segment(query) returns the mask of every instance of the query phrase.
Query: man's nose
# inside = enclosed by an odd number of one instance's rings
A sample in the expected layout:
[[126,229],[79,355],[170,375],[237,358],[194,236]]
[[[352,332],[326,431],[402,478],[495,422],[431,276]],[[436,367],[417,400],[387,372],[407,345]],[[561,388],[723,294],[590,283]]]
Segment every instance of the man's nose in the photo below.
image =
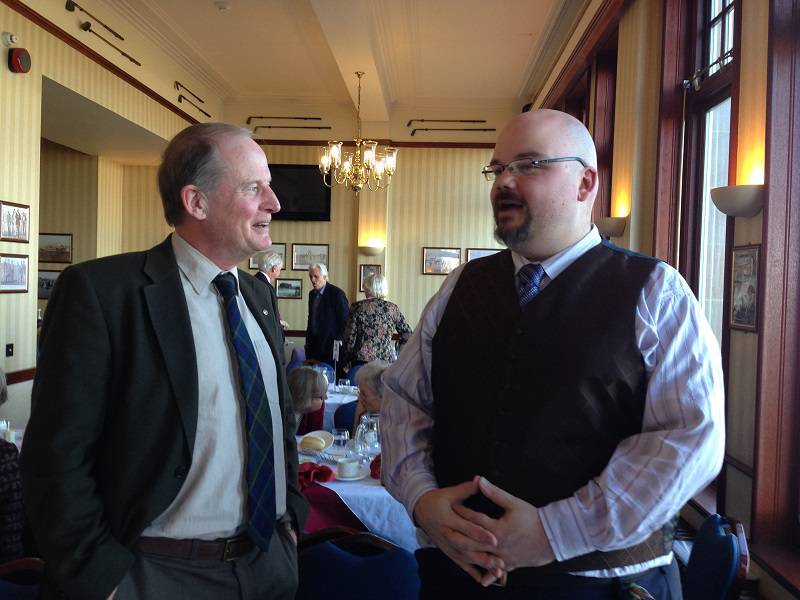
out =
[[265,211],[270,213],[279,212],[281,208],[279,200],[277,196],[271,187],[267,186],[264,188],[264,192],[262,196],[262,207]]

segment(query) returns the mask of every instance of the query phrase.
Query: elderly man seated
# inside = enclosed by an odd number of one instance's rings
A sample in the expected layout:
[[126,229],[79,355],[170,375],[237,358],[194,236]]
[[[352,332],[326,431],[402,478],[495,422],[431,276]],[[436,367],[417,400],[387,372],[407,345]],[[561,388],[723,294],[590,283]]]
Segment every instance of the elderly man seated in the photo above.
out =
[[383,372],[390,364],[383,360],[374,360],[361,367],[357,374],[357,383],[359,390],[354,420],[354,429],[357,427],[360,419],[363,414],[371,412],[380,412],[382,397],[382,389],[381,376]]

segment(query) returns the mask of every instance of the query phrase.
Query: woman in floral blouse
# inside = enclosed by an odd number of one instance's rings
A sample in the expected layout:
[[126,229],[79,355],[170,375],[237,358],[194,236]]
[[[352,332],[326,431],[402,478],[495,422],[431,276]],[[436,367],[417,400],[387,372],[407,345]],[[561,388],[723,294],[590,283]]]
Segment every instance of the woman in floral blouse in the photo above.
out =
[[396,359],[396,352],[392,336],[396,333],[400,335],[399,346],[405,344],[410,337],[412,331],[396,304],[384,299],[387,293],[386,278],[379,274],[366,276],[363,282],[366,299],[352,304],[344,336],[344,355],[343,364],[352,368],[380,358],[390,363]]

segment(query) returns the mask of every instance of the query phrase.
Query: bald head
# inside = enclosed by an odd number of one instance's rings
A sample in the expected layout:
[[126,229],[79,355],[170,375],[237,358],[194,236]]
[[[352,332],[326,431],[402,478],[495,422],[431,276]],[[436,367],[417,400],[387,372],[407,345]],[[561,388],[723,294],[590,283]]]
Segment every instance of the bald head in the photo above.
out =
[[511,167],[496,171],[491,195],[496,224],[496,237],[511,248],[532,259],[544,259],[566,248],[588,233],[591,227],[591,211],[598,190],[596,150],[590,134],[582,123],[568,114],[556,110],[542,109],[517,115],[501,131],[496,144],[492,163],[504,167],[514,163]]

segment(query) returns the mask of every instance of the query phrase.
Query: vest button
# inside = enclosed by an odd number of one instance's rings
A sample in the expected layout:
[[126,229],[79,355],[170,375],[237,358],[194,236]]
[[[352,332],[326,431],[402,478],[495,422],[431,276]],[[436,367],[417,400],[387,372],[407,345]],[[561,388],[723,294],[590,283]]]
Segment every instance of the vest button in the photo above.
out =
[[177,479],[184,479],[188,473],[188,468],[182,465],[177,467],[176,467],[174,471],[174,477]]

